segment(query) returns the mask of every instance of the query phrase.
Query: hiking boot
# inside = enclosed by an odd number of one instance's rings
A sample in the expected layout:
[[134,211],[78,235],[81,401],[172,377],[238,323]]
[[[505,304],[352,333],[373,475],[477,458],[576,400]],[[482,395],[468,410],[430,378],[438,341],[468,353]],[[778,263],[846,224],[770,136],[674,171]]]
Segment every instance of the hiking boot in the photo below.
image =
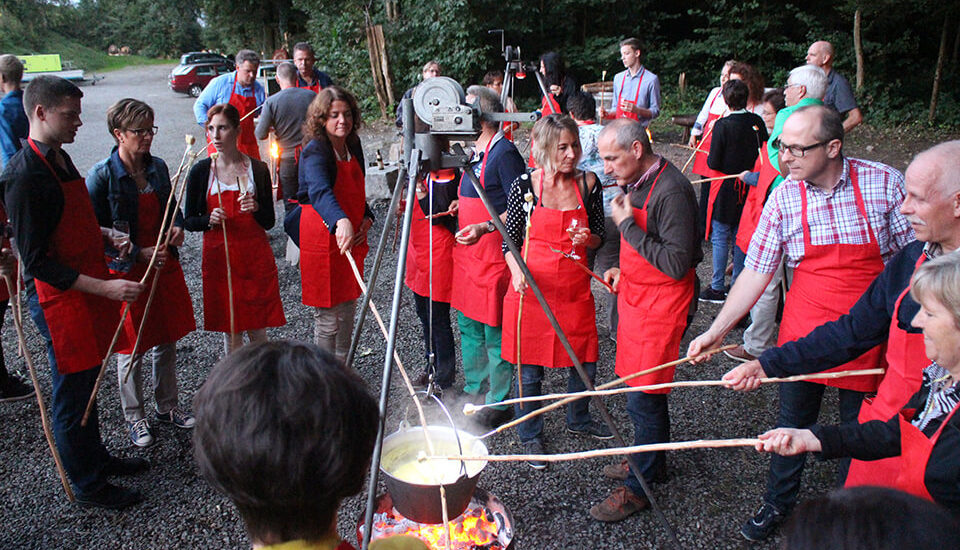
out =
[[742,345],[739,345],[734,348],[722,351],[726,356],[738,362],[745,363],[757,359],[757,357],[747,352]]
[[144,499],[138,491],[121,487],[106,483],[103,487],[93,493],[85,494],[76,494],[76,501],[80,504],[87,507],[96,507],[117,510],[125,508],[141,502]]
[[629,465],[627,460],[625,459],[618,463],[609,464],[603,467],[602,472],[604,476],[610,479],[622,481],[627,479],[629,476]]
[[724,303],[727,294],[722,290],[716,290],[711,287],[709,287],[700,293],[699,300],[701,301],[711,303],[720,304]]
[[156,419],[160,422],[173,424],[174,426],[185,429],[193,428],[196,422],[194,417],[191,413],[181,410],[177,407],[175,407],[168,412],[164,413],[156,412]]
[[[537,439],[523,442],[524,454],[531,455],[541,455],[546,454],[541,440]],[[542,470],[547,468],[547,462],[542,460],[532,460],[528,459],[527,464],[532,468],[536,470]]]
[[742,526],[741,531],[742,536],[751,541],[762,541],[769,537],[778,526],[786,519],[786,515],[769,503],[764,502],[753,517]]
[[621,486],[613,491],[605,500],[593,506],[589,512],[591,517],[596,520],[606,522],[613,522],[620,521],[636,513],[649,507],[649,501],[644,497],[640,497],[636,495],[625,486]]
[[477,413],[479,423],[480,423],[489,429],[493,430],[514,419],[513,409],[509,408],[500,409],[491,407],[490,408],[486,408]]
[[139,447],[150,447],[155,441],[150,429],[147,419],[144,418],[134,422],[128,422],[127,425],[129,436],[133,444]]
[[608,440],[613,438],[613,434],[605,424],[602,424],[592,419],[588,424],[580,427],[567,427],[567,432],[574,434],[591,436],[597,439],[604,440]]
[[25,380],[14,374],[10,374],[5,382],[0,387],[0,402],[14,402],[32,397],[35,393],[32,385],[28,385]]

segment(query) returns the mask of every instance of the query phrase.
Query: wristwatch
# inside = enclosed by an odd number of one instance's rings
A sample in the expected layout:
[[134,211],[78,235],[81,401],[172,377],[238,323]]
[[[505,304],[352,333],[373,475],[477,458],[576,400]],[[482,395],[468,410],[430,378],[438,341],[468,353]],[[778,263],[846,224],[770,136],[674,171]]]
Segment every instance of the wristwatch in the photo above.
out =
[[486,232],[489,233],[496,231],[496,227],[490,219],[486,223]]

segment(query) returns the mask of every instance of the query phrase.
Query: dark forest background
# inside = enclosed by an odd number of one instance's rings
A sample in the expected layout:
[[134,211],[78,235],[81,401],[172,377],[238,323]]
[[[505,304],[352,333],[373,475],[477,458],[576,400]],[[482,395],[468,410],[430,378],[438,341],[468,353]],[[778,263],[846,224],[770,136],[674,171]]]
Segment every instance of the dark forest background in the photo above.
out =
[[[444,65],[444,73],[465,84],[477,82],[487,70],[503,68],[500,37],[487,31],[502,28],[508,45],[520,46],[524,59],[533,62],[542,53],[553,50],[561,54],[579,83],[598,81],[604,69],[608,79],[621,68],[617,43],[623,38],[635,35],[646,44],[645,65],[660,75],[666,112],[695,112],[708,89],[716,83],[721,62],[731,57],[758,66],[769,86],[782,86],[789,69],[802,63],[808,45],[815,40],[831,40],[837,50],[835,67],[854,84],[856,67],[853,33],[855,12],[861,11],[865,79],[857,96],[870,123],[888,126],[927,122],[938,59],[942,59],[938,103],[933,125],[950,128],[960,127],[960,66],[960,3],[934,0],[808,0],[798,3],[757,0],[729,0],[655,2],[651,0],[382,0],[365,2],[357,0],[0,0],[0,50],[15,53],[63,53],[74,44],[104,53],[109,45],[128,46],[135,53],[148,57],[175,57],[178,53],[207,48],[229,53],[246,46],[269,55],[276,49],[307,39],[317,48],[320,67],[363,99],[366,113],[378,113],[364,27],[368,24],[382,24],[396,99],[419,79],[419,68],[426,60],[437,59]],[[531,78],[520,86],[520,103],[532,104],[536,91]],[[680,73],[685,74],[686,89],[679,89]]]

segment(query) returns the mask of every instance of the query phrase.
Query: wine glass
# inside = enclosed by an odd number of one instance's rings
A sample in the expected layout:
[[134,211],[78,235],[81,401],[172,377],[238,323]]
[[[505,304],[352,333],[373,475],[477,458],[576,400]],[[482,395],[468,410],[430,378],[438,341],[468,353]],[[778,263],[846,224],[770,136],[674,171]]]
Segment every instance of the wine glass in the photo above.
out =
[[571,239],[571,250],[568,254],[569,257],[575,260],[581,259],[579,255],[575,251],[575,247],[573,243],[574,236],[580,231],[580,222],[578,218],[571,219],[567,229],[568,234]]
[[126,259],[126,249],[130,242],[130,226],[128,221],[118,220],[113,222],[114,237],[115,245],[118,251],[117,259],[122,260]]

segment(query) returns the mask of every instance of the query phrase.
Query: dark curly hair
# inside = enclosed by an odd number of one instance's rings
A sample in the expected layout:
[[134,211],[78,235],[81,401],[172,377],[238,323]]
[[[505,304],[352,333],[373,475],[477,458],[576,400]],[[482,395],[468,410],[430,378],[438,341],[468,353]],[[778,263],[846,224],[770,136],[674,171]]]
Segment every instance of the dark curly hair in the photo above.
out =
[[328,141],[325,125],[334,102],[343,101],[347,104],[352,114],[353,126],[351,133],[347,137],[347,142],[351,143],[360,140],[356,132],[361,126],[361,116],[357,100],[352,94],[343,88],[335,85],[324,88],[320,91],[311,103],[308,109],[306,119],[303,125],[304,144],[314,139]]

